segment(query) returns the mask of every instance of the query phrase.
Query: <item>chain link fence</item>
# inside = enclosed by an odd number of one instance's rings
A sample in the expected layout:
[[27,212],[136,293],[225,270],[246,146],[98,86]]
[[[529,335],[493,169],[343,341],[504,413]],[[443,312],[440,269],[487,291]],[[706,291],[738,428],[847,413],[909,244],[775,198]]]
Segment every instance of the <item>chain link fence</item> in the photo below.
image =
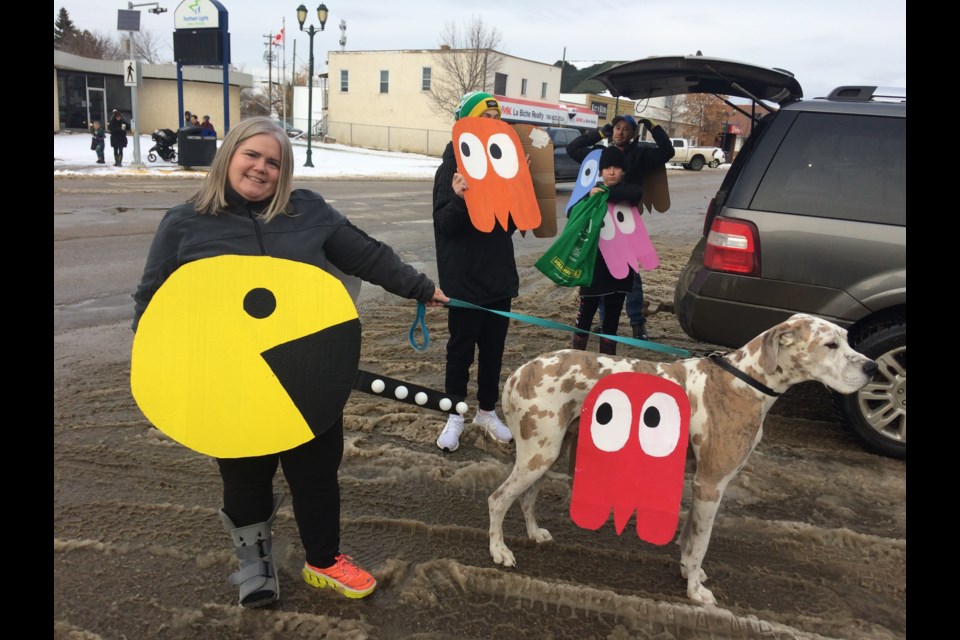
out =
[[451,138],[451,132],[447,130],[435,130],[329,121],[326,124],[326,137],[325,141],[371,149],[417,153],[438,157],[442,155],[444,148]]

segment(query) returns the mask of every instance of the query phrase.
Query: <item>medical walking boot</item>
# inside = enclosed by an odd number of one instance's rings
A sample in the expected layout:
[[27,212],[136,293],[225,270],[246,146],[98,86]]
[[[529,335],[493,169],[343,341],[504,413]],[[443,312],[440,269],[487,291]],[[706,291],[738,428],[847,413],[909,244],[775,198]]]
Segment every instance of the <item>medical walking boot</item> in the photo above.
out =
[[279,600],[279,589],[277,568],[272,558],[272,537],[271,526],[283,501],[283,494],[277,492],[273,497],[273,511],[267,521],[242,527],[236,527],[228,515],[221,509],[219,514],[236,547],[236,554],[239,560],[239,570],[229,577],[230,583],[239,587],[239,603],[241,607],[248,608],[263,607]]

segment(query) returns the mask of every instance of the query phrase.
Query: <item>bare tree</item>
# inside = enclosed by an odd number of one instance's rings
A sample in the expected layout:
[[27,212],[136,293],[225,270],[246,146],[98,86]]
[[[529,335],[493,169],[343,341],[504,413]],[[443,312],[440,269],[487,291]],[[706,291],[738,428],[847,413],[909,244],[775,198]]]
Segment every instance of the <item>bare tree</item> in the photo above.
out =
[[690,138],[696,143],[708,146],[713,145],[724,127],[726,106],[722,98],[711,94],[687,94],[679,101],[678,112],[678,122],[675,129],[679,131],[677,135]]
[[440,115],[451,115],[464,94],[473,91],[492,90],[492,79],[502,63],[503,55],[497,51],[501,43],[501,35],[495,27],[488,27],[480,17],[474,16],[469,23],[461,27],[452,22],[448,23],[441,34],[440,49],[434,56],[437,72],[433,76],[428,98],[432,109]]
[[240,93],[240,113],[241,117],[258,116],[270,116],[270,111],[269,100],[262,90],[255,88],[243,88]]
[[160,64],[165,62],[169,62],[173,59],[165,57],[161,52],[162,48],[170,48],[164,43],[160,39],[153,31],[145,30],[144,31],[134,32],[133,37],[134,49],[139,59],[151,64]]

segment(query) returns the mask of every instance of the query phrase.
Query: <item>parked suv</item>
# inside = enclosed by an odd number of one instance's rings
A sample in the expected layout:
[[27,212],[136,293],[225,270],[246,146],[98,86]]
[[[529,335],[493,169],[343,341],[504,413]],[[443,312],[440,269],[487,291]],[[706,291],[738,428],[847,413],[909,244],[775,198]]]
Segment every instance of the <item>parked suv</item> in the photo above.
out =
[[[741,65],[742,69],[717,69],[708,58],[696,57],[687,66],[682,87],[706,87],[708,92],[749,98],[776,95],[779,107],[759,119],[709,206],[704,223],[704,236],[696,246],[675,288],[675,309],[683,330],[696,340],[734,348],[796,312],[812,313],[848,328],[851,345],[881,365],[872,382],[855,395],[835,395],[836,405],[849,427],[869,451],[904,459],[906,450],[906,95],[883,95],[871,86],[838,87],[825,98],[801,100],[800,88],[789,72]],[[634,67],[620,82],[635,92],[641,91],[644,69]],[[753,79],[756,90],[740,91]]]
[[578,177],[580,164],[567,154],[566,145],[582,134],[578,129],[564,127],[547,127],[546,129],[551,138],[554,148],[554,170],[556,182],[567,181],[574,181]]

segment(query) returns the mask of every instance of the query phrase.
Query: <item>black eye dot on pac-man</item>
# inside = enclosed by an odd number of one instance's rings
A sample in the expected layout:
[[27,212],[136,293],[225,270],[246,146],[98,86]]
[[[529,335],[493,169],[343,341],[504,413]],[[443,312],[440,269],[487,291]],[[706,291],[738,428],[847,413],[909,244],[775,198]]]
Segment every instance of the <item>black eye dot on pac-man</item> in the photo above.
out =
[[470,149],[469,145],[465,142],[461,142],[461,154],[465,156],[470,156]]
[[661,421],[661,415],[659,410],[655,407],[649,407],[642,416],[644,425],[650,428],[654,428],[658,427]]
[[499,145],[494,144],[490,146],[490,155],[495,159],[499,159],[503,156],[503,152]]
[[244,311],[253,318],[262,319],[269,317],[276,309],[277,304],[275,296],[270,290],[263,288],[254,288],[247,293],[244,298],[243,305]]

